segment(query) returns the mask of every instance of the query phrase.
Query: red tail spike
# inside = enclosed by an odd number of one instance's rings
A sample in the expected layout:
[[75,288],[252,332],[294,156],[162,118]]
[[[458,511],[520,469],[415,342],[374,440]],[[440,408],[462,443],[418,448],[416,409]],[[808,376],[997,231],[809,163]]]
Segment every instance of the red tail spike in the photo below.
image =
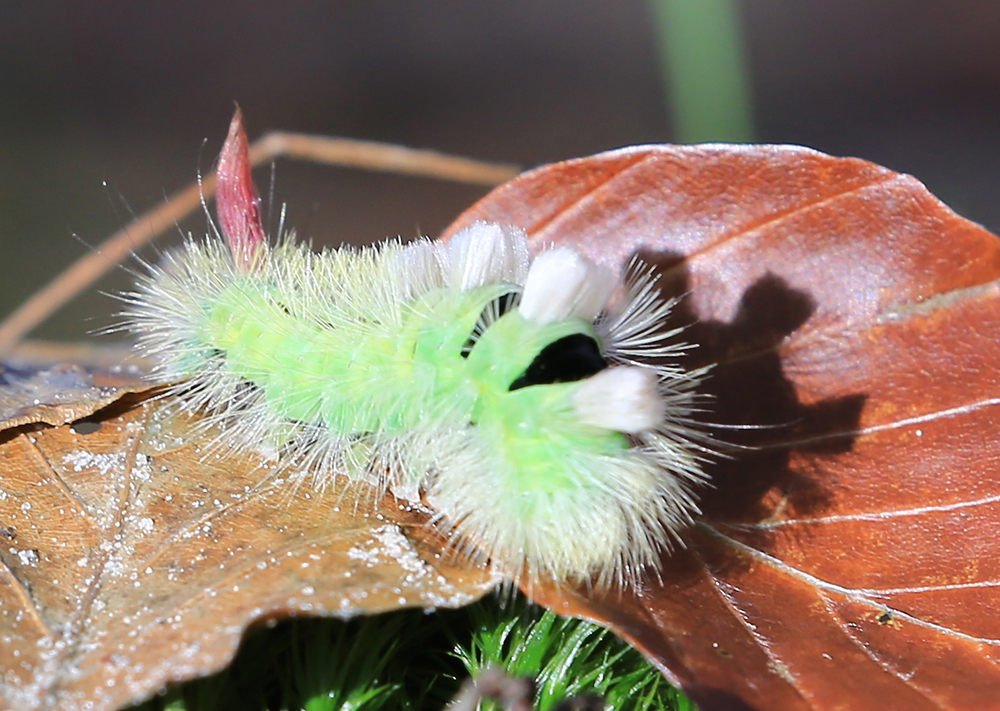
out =
[[249,271],[252,266],[255,253],[266,241],[260,213],[260,198],[253,182],[248,152],[248,143],[243,124],[241,110],[237,107],[218,161],[216,206],[220,228],[238,265]]

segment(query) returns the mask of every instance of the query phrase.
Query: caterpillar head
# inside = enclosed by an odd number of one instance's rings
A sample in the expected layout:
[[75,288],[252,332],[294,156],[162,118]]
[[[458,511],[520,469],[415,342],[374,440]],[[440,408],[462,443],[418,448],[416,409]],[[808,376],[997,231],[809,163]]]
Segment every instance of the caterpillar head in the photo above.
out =
[[[701,475],[696,456],[682,432],[691,408],[691,377],[675,367],[665,367],[654,357],[677,351],[664,343],[662,318],[671,306],[651,289],[651,280],[620,284],[614,274],[586,260],[574,249],[562,246],[543,251],[530,262],[518,296],[478,325],[465,357],[468,376],[478,384],[478,400],[471,419],[474,435],[469,457],[451,457],[441,469],[433,497],[447,524],[464,535],[514,577],[634,582],[642,569],[651,566],[696,509],[686,484]],[[508,241],[525,240],[521,233],[505,233]],[[621,303],[609,306],[617,289]]]
[[[528,399],[548,423],[559,417],[572,417],[582,426],[629,434],[654,430],[663,423],[665,404],[658,390],[659,378],[655,369],[631,365],[610,364],[597,326],[618,283],[612,273],[587,261],[570,247],[557,247],[541,253],[531,263],[519,299],[514,299],[515,308],[492,314],[482,326],[468,355],[470,371],[491,387],[493,401]],[[557,384],[564,398],[526,397],[536,392],[541,395]],[[526,387],[540,390],[514,395]],[[540,412],[554,408],[560,412]]]
[[558,339],[543,348],[521,376],[511,386],[511,390],[532,385],[580,381],[571,396],[573,410],[581,424],[624,433],[635,433],[654,430],[663,423],[665,404],[658,391],[658,377],[653,370],[625,365],[609,367],[595,333],[589,333],[607,307],[617,281],[610,272],[587,261],[570,247],[558,247],[540,254],[531,265],[518,309],[524,320],[541,327],[554,323],[580,321],[581,331]]

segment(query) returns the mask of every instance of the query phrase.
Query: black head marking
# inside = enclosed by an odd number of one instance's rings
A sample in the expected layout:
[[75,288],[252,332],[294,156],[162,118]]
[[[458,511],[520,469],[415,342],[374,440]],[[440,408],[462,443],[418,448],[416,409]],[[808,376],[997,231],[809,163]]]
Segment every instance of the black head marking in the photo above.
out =
[[593,375],[607,367],[607,363],[601,354],[597,342],[590,336],[583,334],[573,334],[554,341],[541,350],[522,375],[511,384],[509,390],[513,391],[525,387],[536,385],[578,381]]

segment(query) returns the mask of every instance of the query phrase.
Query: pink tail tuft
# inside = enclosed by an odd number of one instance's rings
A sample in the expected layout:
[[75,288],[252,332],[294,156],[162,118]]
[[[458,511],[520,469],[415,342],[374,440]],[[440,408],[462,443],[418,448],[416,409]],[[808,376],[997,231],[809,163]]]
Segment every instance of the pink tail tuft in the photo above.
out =
[[221,230],[237,263],[245,270],[251,270],[255,253],[266,241],[260,213],[260,198],[253,182],[248,152],[248,143],[242,120],[242,113],[237,107],[218,161],[217,177],[217,213]]

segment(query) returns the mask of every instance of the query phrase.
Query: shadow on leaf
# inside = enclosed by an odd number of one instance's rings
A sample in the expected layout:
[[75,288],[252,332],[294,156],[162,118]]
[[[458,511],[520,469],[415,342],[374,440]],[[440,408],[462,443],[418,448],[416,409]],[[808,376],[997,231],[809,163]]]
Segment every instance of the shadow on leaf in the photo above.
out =
[[664,297],[681,299],[663,328],[684,328],[681,339],[695,347],[682,358],[685,368],[713,366],[699,390],[707,396],[707,404],[698,417],[721,444],[721,455],[705,465],[712,484],[699,492],[703,517],[707,522],[752,523],[776,516],[788,508],[800,513],[822,510],[830,497],[821,480],[789,467],[791,452],[830,455],[851,451],[866,396],[862,393],[834,398],[807,405],[801,403],[781,364],[781,346],[789,336],[806,328],[816,306],[813,298],[770,273],[744,291],[735,317],[728,323],[699,320],[685,295],[690,291],[688,275],[679,256],[671,253],[644,253],[639,256],[663,274],[659,284]]

